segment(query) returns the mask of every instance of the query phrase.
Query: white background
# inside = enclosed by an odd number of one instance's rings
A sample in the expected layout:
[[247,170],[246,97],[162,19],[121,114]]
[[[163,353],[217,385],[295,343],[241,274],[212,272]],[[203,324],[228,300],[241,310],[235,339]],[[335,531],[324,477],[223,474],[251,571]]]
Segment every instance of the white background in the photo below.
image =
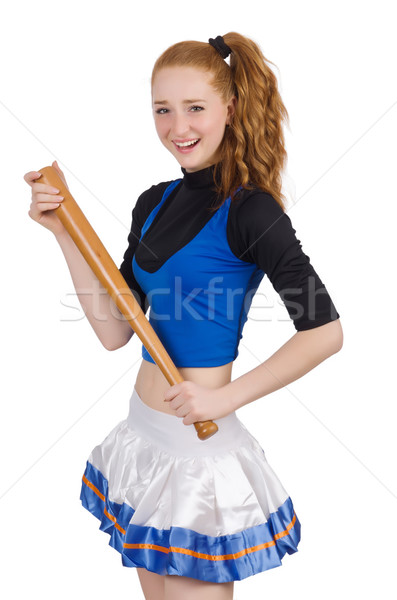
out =
[[[141,342],[136,336],[120,350],[108,353],[100,344],[73,295],[74,289],[64,257],[52,234],[29,218],[30,190],[22,175],[59,161],[72,193],[118,265],[125,250],[132,209],[139,194],[153,184],[181,176],[179,165],[159,142],[152,121],[149,80],[155,59],[172,43],[189,39],[203,40],[235,30],[257,41],[266,57],[276,64],[281,93],[291,119],[287,130],[289,214],[304,249],[334,300],[344,329],[344,349],[299,380],[240,409],[238,415],[265,449],[267,458],[291,496],[303,530],[298,553],[284,558],[282,566],[235,583],[235,599],[304,597],[309,600],[391,597],[395,583],[397,483],[396,473],[395,398],[395,183],[397,104],[395,21],[392,2],[334,1],[159,2],[45,1],[7,3],[0,12],[0,98],[2,351],[0,450],[1,464],[1,583],[9,600],[39,594],[41,598],[143,598],[135,569],[126,568],[95,520],[79,503],[81,476],[89,453],[125,415],[141,358]],[[232,374],[234,379],[263,362],[296,332],[266,277],[253,302]],[[265,296],[274,308],[260,309]]]

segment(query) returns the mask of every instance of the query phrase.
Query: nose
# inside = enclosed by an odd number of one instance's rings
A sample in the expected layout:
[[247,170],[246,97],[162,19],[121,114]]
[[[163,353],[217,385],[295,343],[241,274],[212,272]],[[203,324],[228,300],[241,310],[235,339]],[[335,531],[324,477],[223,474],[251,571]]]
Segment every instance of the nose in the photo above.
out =
[[172,130],[175,138],[181,138],[186,137],[190,129],[190,123],[188,117],[183,113],[175,113],[174,114],[172,126]]

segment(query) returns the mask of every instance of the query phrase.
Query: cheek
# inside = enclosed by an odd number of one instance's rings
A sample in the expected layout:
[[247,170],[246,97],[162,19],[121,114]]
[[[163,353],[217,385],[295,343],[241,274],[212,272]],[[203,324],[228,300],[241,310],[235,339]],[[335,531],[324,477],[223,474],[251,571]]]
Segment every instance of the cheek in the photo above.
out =
[[157,133],[160,138],[163,137],[166,133],[167,127],[165,121],[160,119],[155,119],[155,128]]
[[215,121],[212,125],[208,132],[210,136],[213,143],[213,144],[218,145],[220,144],[223,138],[224,134],[224,128],[219,121]]
[[211,137],[215,140],[221,141],[223,137],[225,127],[224,123],[223,114],[220,114],[213,119],[212,118],[210,123],[208,123],[207,130],[208,134],[211,134]]

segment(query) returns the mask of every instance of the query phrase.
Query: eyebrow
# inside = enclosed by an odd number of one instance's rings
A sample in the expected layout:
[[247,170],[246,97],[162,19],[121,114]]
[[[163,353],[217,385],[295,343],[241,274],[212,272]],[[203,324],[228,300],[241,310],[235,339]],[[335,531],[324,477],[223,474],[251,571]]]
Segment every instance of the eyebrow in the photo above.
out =
[[[188,104],[198,102],[206,102],[206,100],[202,99],[187,99],[183,101],[183,104]],[[165,100],[158,100],[154,101],[154,104],[167,104],[169,103]]]

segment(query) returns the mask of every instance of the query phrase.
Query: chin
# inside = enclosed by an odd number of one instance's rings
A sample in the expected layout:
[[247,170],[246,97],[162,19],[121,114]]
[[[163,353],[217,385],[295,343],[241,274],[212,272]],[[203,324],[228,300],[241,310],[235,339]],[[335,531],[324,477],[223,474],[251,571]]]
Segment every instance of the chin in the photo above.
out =
[[181,164],[181,167],[185,168],[188,171],[198,171],[203,169],[206,168],[206,167],[201,164],[197,164],[197,163],[195,164]]

